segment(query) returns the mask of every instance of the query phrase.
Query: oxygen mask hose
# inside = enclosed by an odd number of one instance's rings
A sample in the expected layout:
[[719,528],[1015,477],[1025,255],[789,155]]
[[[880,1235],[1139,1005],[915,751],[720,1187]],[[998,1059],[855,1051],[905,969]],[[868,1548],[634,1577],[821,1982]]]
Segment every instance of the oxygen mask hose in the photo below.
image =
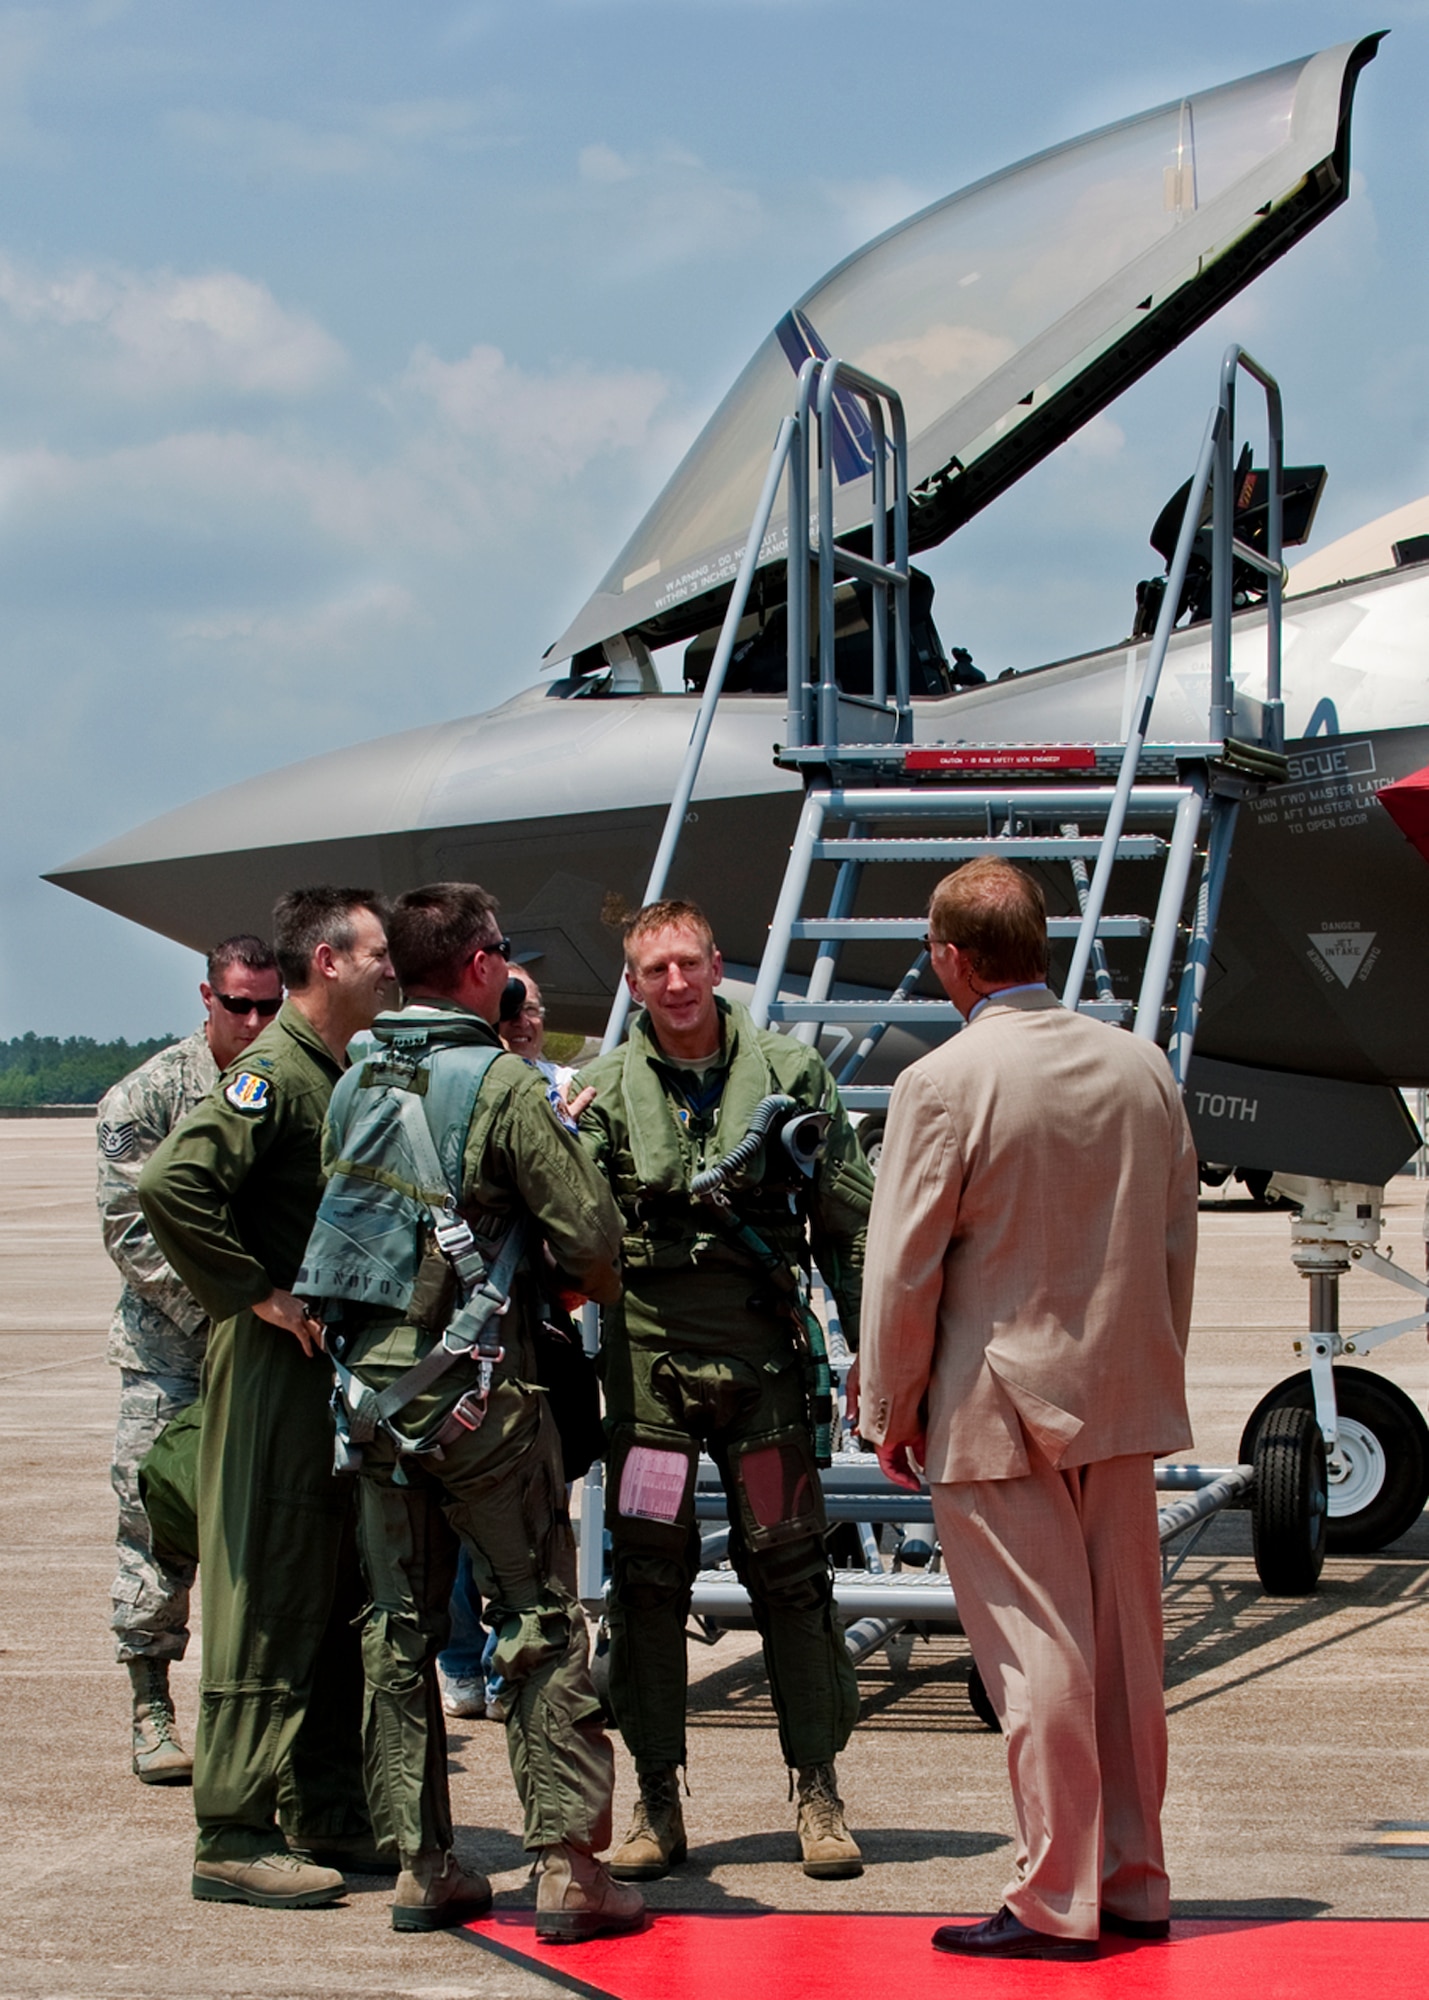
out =
[[691,1195],[702,1198],[712,1194],[732,1175],[736,1173],[754,1158],[776,1120],[797,1109],[796,1101],[787,1095],[773,1094],[762,1099],[756,1108],[745,1136],[732,1151],[695,1178],[691,1184]]

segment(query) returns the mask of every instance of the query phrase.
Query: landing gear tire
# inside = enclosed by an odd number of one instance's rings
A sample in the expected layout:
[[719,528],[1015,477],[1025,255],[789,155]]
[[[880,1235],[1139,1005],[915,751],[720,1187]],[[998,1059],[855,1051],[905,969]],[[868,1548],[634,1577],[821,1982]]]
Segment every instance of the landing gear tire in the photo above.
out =
[[1001,1733],[1001,1725],[975,1661],[970,1663],[967,1684],[969,1704],[978,1718],[986,1728],[994,1733]]
[[[1429,1499],[1429,1426],[1415,1404],[1393,1381],[1360,1368],[1335,1367],[1339,1466],[1329,1469],[1327,1547],[1332,1555],[1374,1552],[1397,1540],[1417,1521]],[[1311,1375],[1307,1369],[1283,1381],[1266,1395],[1247,1421],[1240,1445],[1241,1463],[1253,1463],[1256,1438],[1268,1414],[1276,1408],[1314,1409]]]
[[1304,1596],[1315,1591],[1326,1552],[1327,1478],[1323,1436],[1312,1411],[1282,1405],[1267,1413],[1255,1441],[1252,1522],[1254,1561],[1264,1590],[1274,1596]]

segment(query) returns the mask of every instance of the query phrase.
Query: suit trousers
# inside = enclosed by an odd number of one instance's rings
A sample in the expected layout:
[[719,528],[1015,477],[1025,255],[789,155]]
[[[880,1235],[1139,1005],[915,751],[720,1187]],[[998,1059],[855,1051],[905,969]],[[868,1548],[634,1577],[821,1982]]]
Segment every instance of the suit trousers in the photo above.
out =
[[1016,1870],[1003,1901],[1023,1923],[1046,1934],[1095,1939],[1101,1908],[1134,1919],[1164,1919],[1170,1907],[1160,1828],[1166,1769],[1160,1558],[1152,1456],[1134,1454],[1057,1472],[1028,1438],[1030,1472],[1026,1477],[933,1485],[934,1514],[963,1626],[1005,1735],[1017,1828]]

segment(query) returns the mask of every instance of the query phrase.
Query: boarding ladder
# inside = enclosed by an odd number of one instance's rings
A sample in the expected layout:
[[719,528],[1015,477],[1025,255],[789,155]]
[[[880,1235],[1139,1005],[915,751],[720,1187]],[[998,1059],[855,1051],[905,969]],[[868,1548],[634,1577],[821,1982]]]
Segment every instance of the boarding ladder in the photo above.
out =
[[[1065,869],[1065,909],[1048,917],[1051,941],[1071,949],[1060,991],[1064,1004],[1164,1043],[1178,1084],[1186,1083],[1240,801],[1285,776],[1281,691],[1283,424],[1279,386],[1237,345],[1226,351],[1129,727],[1122,743],[986,744],[915,741],[910,679],[907,427],[897,391],[837,358],[806,361],[794,411],[781,425],[644,900],[662,896],[780,484],[788,481],[788,683],[784,737],[775,761],[804,777],[804,802],[752,996],[754,1019],[823,1045],[849,1108],[875,1114],[886,1106],[891,1086],[856,1080],[889,1028],[910,1030],[930,1045],[965,1025],[951,1002],[916,991],[928,966],[926,900],[933,882],[952,867],[987,854],[1035,864],[1044,880]],[[1206,737],[1186,744],[1148,741],[1164,660],[1208,502],[1211,526],[1211,686]],[[1235,391],[1242,370],[1264,390],[1268,436],[1268,533],[1263,555],[1235,536]],[[840,1608],[874,1622],[849,1643],[856,1656],[883,1642],[902,1617],[956,1623],[950,1590],[855,1572],[839,1578]],[[1232,572],[1237,561],[1267,578],[1266,700],[1238,697],[1231,675]],[[872,585],[872,694],[852,695],[838,685],[833,593],[847,577]],[[873,501],[865,555],[835,537],[835,435],[865,438]],[[1163,1511],[1163,1540],[1245,1495],[1245,1468],[1163,1468],[1201,1498]],[[850,1458],[823,1476],[832,1514],[867,1521],[878,1474]],[[902,976],[879,987],[864,975],[839,982],[845,952],[882,959],[898,944],[908,952]],[[696,1616],[727,1622],[741,1593],[726,1573],[708,1572],[696,1592]],[[599,1557],[594,1538],[582,1538],[582,1596],[598,1596]],[[619,1041],[629,1003],[624,984],[611,1009],[604,1047]],[[891,1521],[913,1511],[888,1488],[879,1511]],[[832,865],[832,883],[818,908],[813,892]],[[719,1505],[702,1476],[702,1514]],[[582,1511],[599,1500],[598,1480],[587,1488]],[[1119,914],[1110,905],[1113,891],[1133,907]]]

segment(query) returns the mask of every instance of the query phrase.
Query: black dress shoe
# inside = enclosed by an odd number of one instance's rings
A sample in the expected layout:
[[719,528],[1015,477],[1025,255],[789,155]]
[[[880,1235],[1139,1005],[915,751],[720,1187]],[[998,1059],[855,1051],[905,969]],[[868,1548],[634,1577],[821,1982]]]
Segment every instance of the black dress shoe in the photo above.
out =
[[932,1941],[935,1949],[986,1959],[1033,1959],[1086,1960],[1097,1956],[1096,1941],[1057,1936],[1037,1931],[1023,1925],[1005,1905],[995,1916],[973,1926],[944,1925],[934,1932]]
[[1167,1941],[1170,1933],[1170,1919],[1138,1919],[1121,1916],[1103,1908],[1098,1916],[1102,1930],[1140,1941]]

